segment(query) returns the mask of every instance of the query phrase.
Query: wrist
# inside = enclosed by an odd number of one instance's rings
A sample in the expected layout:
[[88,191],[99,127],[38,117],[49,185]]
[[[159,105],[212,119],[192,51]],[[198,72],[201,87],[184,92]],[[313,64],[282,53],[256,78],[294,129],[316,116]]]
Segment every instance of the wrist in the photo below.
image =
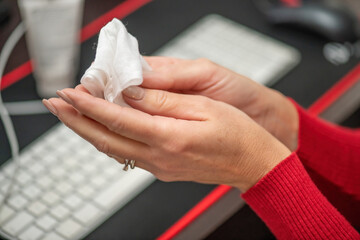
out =
[[[265,131],[264,140],[262,144],[258,144],[257,148],[256,153],[252,155],[251,159],[247,159],[252,163],[248,166],[247,170],[243,172],[243,177],[239,180],[242,180],[235,185],[241,192],[245,192],[251,188],[270,172],[279,164],[285,159],[291,155],[291,151],[283,144],[275,138]],[[266,134],[269,137],[265,137]]]
[[264,111],[263,119],[264,123],[260,124],[281,142],[291,151],[296,151],[298,143],[299,119],[297,109],[289,99],[279,92],[268,88],[267,97],[264,99],[266,107]]

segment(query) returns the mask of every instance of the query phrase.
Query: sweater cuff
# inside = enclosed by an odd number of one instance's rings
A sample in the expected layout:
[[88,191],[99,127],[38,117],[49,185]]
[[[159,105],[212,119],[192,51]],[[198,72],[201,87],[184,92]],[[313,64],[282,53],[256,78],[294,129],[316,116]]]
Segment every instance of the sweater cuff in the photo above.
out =
[[299,117],[298,147],[296,151],[299,157],[305,165],[312,159],[310,158],[316,159],[323,158],[331,152],[333,159],[338,159],[347,154],[347,150],[349,151],[360,148],[360,131],[345,128],[326,121],[316,116],[312,115],[290,98],[297,110]]
[[294,152],[279,164],[255,185],[242,195],[243,198],[266,224],[278,239],[355,239],[359,237],[358,234],[338,211],[332,206],[320,192],[311,180],[300,161]]

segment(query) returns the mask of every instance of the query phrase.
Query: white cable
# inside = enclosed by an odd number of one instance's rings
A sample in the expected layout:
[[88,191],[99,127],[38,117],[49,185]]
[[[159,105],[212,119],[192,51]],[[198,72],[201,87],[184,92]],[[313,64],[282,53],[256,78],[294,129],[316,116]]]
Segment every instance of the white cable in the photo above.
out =
[[[19,147],[14,127],[8,112],[4,104],[2,99],[1,90],[0,91],[0,116],[5,128],[6,134],[8,138],[11,150],[12,158],[15,164],[15,167],[12,175],[10,179],[10,183],[8,188],[0,202],[0,213],[6,201],[9,197],[11,195],[15,179],[15,177],[20,165],[19,152]],[[2,50],[0,54],[0,85],[1,87],[1,82],[5,67],[10,56],[14,48],[18,42],[25,32],[25,25],[21,22],[15,29],[5,43]],[[0,234],[9,239],[14,239],[14,237],[10,236],[4,232],[0,230]]]

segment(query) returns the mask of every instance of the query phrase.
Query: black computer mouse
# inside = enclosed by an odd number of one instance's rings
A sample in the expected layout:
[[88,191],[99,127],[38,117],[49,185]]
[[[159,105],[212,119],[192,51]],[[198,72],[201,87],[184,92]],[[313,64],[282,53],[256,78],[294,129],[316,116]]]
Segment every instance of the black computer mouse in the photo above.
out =
[[292,25],[318,34],[326,38],[331,41],[342,42],[350,41],[351,42],[356,41],[359,37],[359,22],[356,16],[349,11],[343,8],[338,8],[327,6],[320,4],[309,3],[299,7],[291,7],[279,6],[270,8],[265,12],[270,22],[275,24],[288,25]]

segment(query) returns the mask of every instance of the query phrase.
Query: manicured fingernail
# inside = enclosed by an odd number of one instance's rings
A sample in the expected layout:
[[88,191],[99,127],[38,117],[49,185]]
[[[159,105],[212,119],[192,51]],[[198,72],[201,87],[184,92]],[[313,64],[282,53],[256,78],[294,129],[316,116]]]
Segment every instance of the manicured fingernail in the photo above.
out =
[[121,92],[127,97],[135,100],[139,100],[143,99],[145,92],[143,88],[136,86],[131,86],[127,88]]
[[63,92],[58,90],[56,93],[56,94],[66,102],[67,102],[67,103],[72,105],[72,102],[70,98]]
[[46,108],[53,114],[56,116],[57,116],[57,111],[56,109],[49,100],[43,99],[42,103],[43,103]]

